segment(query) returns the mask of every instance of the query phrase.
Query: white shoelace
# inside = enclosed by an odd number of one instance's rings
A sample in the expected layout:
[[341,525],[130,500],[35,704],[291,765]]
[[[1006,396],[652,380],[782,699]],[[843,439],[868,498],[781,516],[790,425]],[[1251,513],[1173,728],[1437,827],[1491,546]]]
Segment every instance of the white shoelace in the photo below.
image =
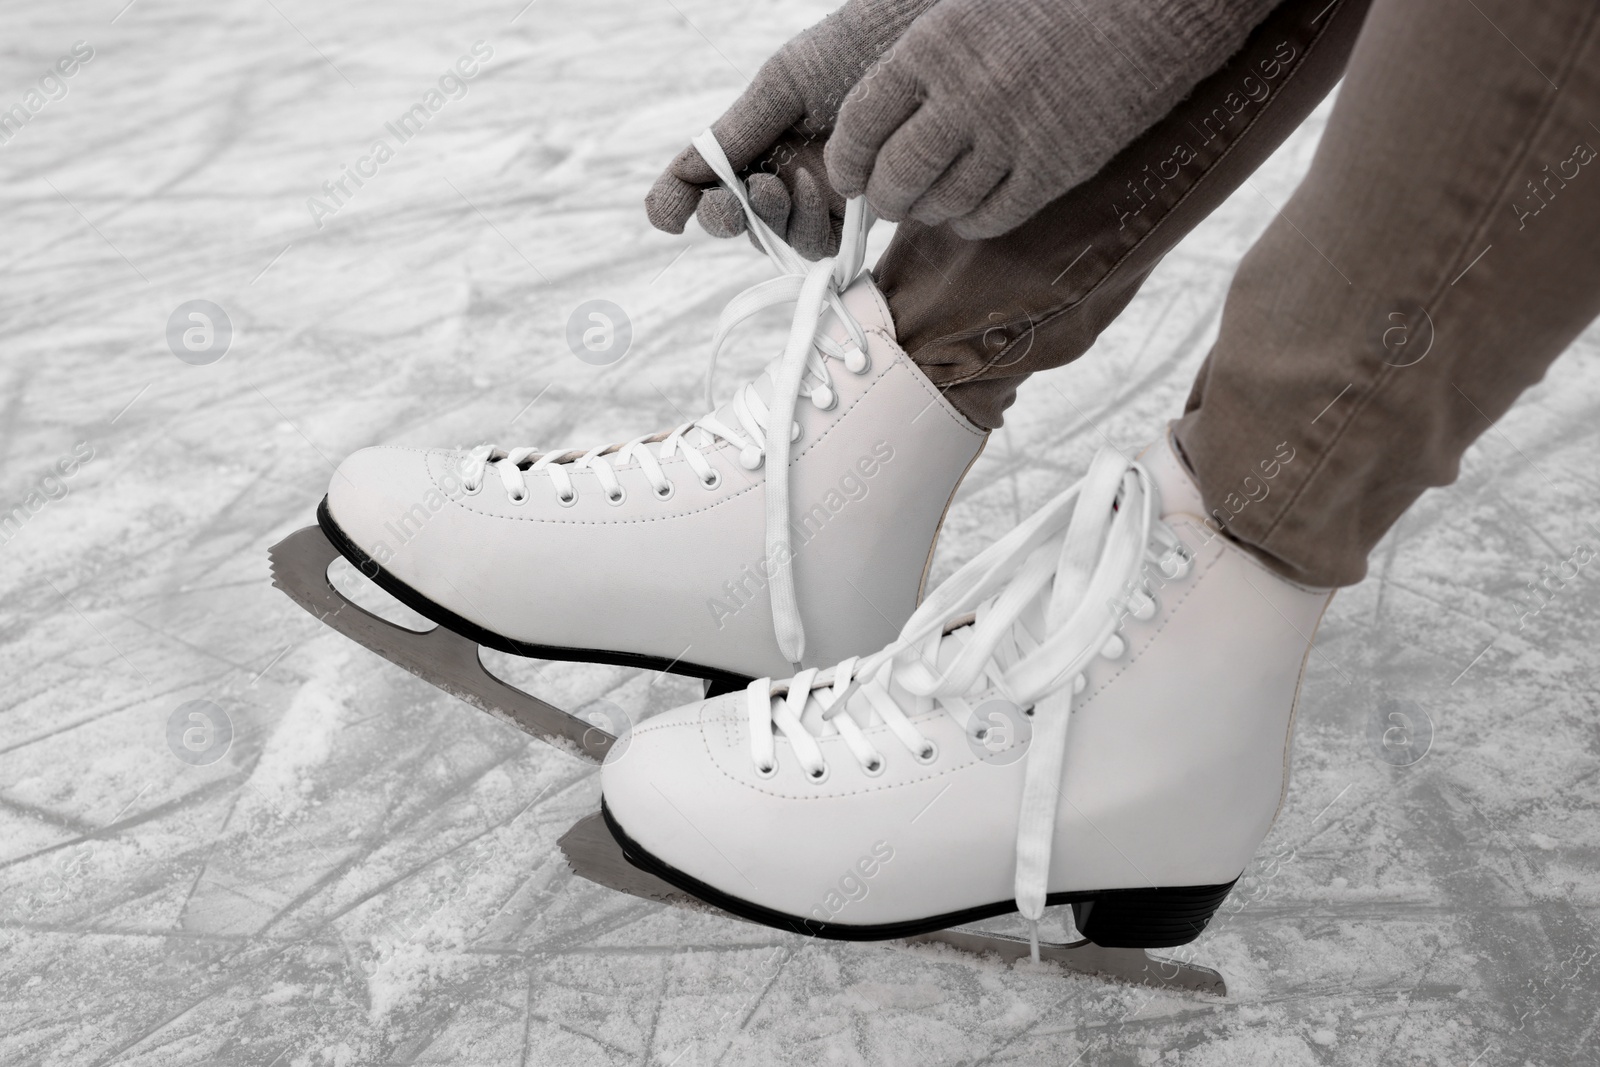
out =
[[[584,470],[594,472],[610,504],[619,505],[627,498],[616,470],[636,462],[659,500],[669,500],[675,492],[659,461],[681,455],[707,490],[719,488],[722,479],[701,451],[724,441],[739,449],[741,466],[751,471],[766,465],[765,548],[773,569],[768,586],[779,652],[798,670],[805,650],[805,633],[797,601],[791,564],[789,471],[790,447],[800,430],[793,417],[800,396],[826,411],[837,402],[827,361],[837,359],[855,374],[867,369],[865,331],[844,306],[842,295],[861,273],[872,215],[863,198],[848,201],[839,254],[812,264],[786,244],[753,211],[745,188],[709,129],[693,142],[727,189],[741,202],[750,229],[781,274],[742,291],[724,309],[714,335],[706,380],[707,415],[667,432],[591,449],[542,452],[536,446],[504,450],[488,444],[470,451],[462,468],[464,486],[469,494],[480,489],[488,468],[496,470],[513,504],[527,500],[526,472],[548,472],[559,503],[569,506],[578,500],[570,472]],[[741,386],[730,405],[736,427],[718,418],[713,389],[717,357],[736,325],[767,307],[792,302],[796,305],[786,346],[773,375],[770,405],[762,400],[753,381]],[[841,345],[822,331],[822,323],[830,310],[844,327],[852,346]]]
[[950,577],[913,613],[895,642],[869,657],[847,659],[828,672],[802,671],[784,686],[763,678],[747,687],[751,756],[760,776],[776,774],[775,734],[781,731],[810,780],[823,782],[829,774],[817,737],[833,728],[867,774],[881,773],[885,759],[861,728],[882,723],[920,763],[937,759],[936,749],[911,720],[939,706],[958,720],[970,736],[979,724],[972,710],[989,697],[999,697],[1027,711],[1032,723],[1018,824],[1015,896],[1019,910],[1034,926],[1034,956],[1037,960],[1037,923],[1043,914],[1073,697],[1085,687],[1084,671],[1095,656],[1120,657],[1127,647],[1119,633],[1124,614],[1147,620],[1158,610],[1152,585],[1182,578],[1193,560],[1175,532],[1159,519],[1159,493],[1144,466],[1107,447],[1096,456],[1086,476]]

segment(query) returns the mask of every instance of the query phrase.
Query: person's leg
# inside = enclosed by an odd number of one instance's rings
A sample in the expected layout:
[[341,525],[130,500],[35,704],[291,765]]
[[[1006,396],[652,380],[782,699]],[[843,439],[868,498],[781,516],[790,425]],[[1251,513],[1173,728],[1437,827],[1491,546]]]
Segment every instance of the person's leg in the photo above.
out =
[[1220,336],[1200,375],[1176,435],[1212,512],[1231,534],[1285,576],[1318,586],[1350,585],[1364,577],[1367,554],[1424,489],[1453,482],[1462,453],[1600,312],[1600,26],[1600,7],[1591,0],[1474,0],[1376,0],[1309,175],[1244,259],[1226,301]]
[[1235,190],[1285,139],[1338,81],[1358,34],[1369,0],[1285,0],[1252,34],[1238,54],[1093,177],[1052,203],[1025,225],[996,239],[965,241],[944,228],[904,221],[875,271],[893,313],[901,345],[958,410],[986,430],[999,426],[1020,382],[1032,373],[1076,360],[1127,304],[1163,255]]

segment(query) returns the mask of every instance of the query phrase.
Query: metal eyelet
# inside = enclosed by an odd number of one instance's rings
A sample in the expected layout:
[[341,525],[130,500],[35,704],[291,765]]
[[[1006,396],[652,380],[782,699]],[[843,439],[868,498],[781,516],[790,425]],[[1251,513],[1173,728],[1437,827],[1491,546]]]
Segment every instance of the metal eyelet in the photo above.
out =
[[557,493],[557,501],[561,506],[570,508],[575,505],[578,499],[578,495],[575,489],[569,489],[565,494]]
[[669,480],[664,486],[655,488],[652,492],[656,499],[663,501],[671,499],[675,494],[675,486]]
[[806,772],[806,778],[811,784],[820,785],[827,781],[831,775],[831,771],[828,764],[824,762],[821,767],[816,770]]
[[771,779],[777,774],[777,765],[775,756],[771,763],[764,765],[756,765],[755,772],[757,777],[763,779]]
[[719,488],[722,482],[722,477],[719,471],[712,469],[710,478],[703,478],[699,480],[702,487],[709,491],[713,491]]
[[862,773],[869,777],[880,777],[886,768],[886,759],[880,754],[874,753],[867,763],[861,765]]
[[606,502],[613,507],[622,505],[625,501],[627,496],[626,491],[623,487],[618,486],[614,494],[609,492],[606,495]]
[[[1194,557],[1185,546],[1181,545],[1174,546],[1168,557],[1162,561],[1163,565],[1159,569],[1164,580],[1170,581],[1180,579],[1186,576],[1193,565]],[[1167,573],[1166,559],[1170,559],[1173,564],[1171,573]]]
[[937,760],[939,753],[937,745],[931,740],[925,740],[924,747],[913,755],[919,764],[929,765]]

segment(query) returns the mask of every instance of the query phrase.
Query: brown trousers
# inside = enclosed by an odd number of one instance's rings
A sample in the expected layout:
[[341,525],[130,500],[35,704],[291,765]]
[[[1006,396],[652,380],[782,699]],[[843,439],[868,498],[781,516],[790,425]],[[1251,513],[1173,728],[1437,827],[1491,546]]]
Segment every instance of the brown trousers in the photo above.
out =
[[1346,78],[1308,177],[1243,260],[1228,294],[1218,340],[1202,367],[1176,435],[1212,513],[1228,534],[1287,576],[1319,587],[1357,583],[1376,542],[1425,488],[1451,483],[1463,452],[1600,312],[1600,73],[1600,5],[1591,0],[1370,0],[1306,0],[1286,0],[1256,30],[1238,54],[1096,175],[1002,238],[968,243],[941,229],[903,223],[877,270],[907,350],[960,410],[982,426],[996,427],[1022,379],[1076,359],[1130,300],[1163,254],[1238,187],[1346,73]]

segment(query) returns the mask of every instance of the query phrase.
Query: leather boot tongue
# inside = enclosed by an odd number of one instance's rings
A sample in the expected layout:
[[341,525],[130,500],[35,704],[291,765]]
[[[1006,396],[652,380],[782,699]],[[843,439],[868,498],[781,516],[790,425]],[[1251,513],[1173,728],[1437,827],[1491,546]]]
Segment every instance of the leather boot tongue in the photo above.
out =
[[1172,430],[1170,425],[1159,439],[1147,447],[1138,458],[1150,473],[1159,493],[1162,519],[1181,514],[1203,519],[1206,511],[1200,491],[1186,465],[1178,453],[1172,438]]
[[[886,300],[869,272],[864,271],[845,291],[841,298],[847,310],[864,330],[878,329],[895,338],[895,328]],[[781,349],[771,359],[752,383],[763,404],[771,407],[774,381],[782,355]],[[828,307],[821,318],[821,332],[847,348],[853,344],[848,331],[832,309]],[[737,388],[727,394],[728,399],[718,406],[714,415],[725,424],[736,428],[740,426],[732,405],[732,397],[738,393]],[[841,364],[830,361],[830,373],[836,375],[845,371]]]
[[[894,322],[885,298],[869,271],[865,271],[842,293],[842,300],[847,310],[864,329],[878,329],[888,334],[890,338],[897,338]],[[833,311],[829,310],[823,315],[822,324],[826,334],[845,345],[850,343],[848,333]]]

